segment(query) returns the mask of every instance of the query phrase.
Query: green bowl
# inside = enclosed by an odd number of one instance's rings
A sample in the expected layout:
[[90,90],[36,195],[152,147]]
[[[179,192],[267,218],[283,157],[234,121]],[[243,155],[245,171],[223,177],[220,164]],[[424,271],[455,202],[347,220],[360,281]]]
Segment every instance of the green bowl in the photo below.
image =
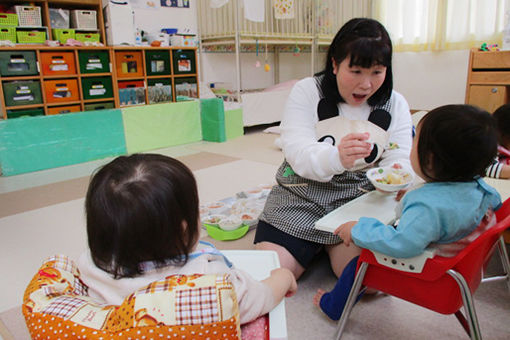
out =
[[240,227],[234,230],[228,231],[222,229],[217,226],[208,224],[203,224],[206,228],[208,235],[214,239],[222,241],[233,240],[238,239],[242,237],[247,233],[249,229],[249,225],[244,225],[244,224]]

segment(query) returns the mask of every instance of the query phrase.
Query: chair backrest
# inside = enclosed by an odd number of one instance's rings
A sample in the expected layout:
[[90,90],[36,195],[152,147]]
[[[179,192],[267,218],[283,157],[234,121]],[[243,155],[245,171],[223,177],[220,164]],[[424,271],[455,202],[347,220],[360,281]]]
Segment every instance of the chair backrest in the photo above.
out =
[[510,199],[507,199],[496,214],[497,224],[484,232],[475,240],[464,248],[454,257],[449,258],[437,256],[431,259],[427,260],[423,272],[418,274],[404,272],[379,265],[375,260],[373,253],[368,250],[363,250],[360,260],[370,264],[366,273],[363,284],[443,314],[451,314],[456,312],[463,304],[462,298],[456,282],[447,272],[451,268],[462,275],[468,284],[472,293],[478,288],[482,278],[482,269],[485,264],[492,254],[496,243],[504,230],[510,227]]
[[75,338],[81,336],[88,339],[155,338],[206,338],[241,339],[240,322],[236,295],[232,285],[228,280],[227,275],[178,275],[170,276],[160,281],[156,281],[126,297],[120,306],[101,305],[88,296],[86,287],[80,279],[80,275],[75,263],[65,256],[55,256],[45,261],[26,289],[23,300],[22,311],[32,338]]

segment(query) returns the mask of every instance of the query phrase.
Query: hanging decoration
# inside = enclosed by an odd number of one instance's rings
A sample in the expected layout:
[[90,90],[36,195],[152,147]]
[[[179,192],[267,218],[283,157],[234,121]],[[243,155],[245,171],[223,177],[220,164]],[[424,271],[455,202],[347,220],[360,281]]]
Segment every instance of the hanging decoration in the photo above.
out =
[[300,54],[301,49],[299,47],[296,41],[295,46],[293,52],[293,56],[299,56]]
[[268,47],[266,42],[265,47],[265,63],[264,68],[265,72],[269,72],[271,68],[268,62]]
[[258,39],[256,39],[256,58],[255,67],[258,68],[262,65],[261,64],[259,60],[259,46]]

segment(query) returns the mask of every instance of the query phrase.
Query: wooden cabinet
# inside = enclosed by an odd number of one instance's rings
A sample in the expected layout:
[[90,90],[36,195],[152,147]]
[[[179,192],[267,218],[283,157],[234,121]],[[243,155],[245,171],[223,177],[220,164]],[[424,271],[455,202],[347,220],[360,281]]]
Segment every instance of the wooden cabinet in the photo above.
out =
[[480,51],[476,49],[472,49],[470,53],[466,91],[466,103],[480,107],[491,113],[500,106],[509,102],[510,72],[510,51]]
[[116,108],[135,105],[153,104],[199,98],[196,59],[196,48],[162,47],[62,47],[28,46],[22,45],[14,48],[0,47],[0,118],[15,118],[26,115],[46,115],[109,108]]

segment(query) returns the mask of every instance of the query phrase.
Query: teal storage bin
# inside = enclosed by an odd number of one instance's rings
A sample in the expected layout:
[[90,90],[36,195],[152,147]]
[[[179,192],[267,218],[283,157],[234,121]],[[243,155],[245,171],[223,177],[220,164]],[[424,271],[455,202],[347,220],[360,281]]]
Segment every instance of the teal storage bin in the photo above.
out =
[[35,51],[18,51],[15,50],[11,51],[0,51],[0,76],[15,76],[36,75],[39,73],[37,68],[36,53]]
[[4,82],[3,85],[4,97],[6,106],[12,106],[29,105],[38,104],[42,103],[41,86],[39,81],[13,81],[11,82]]
[[173,74],[196,74],[196,69],[195,50],[177,49],[179,50],[173,50],[172,54],[173,56]]
[[92,99],[113,98],[113,94],[112,83],[111,77],[86,77],[82,79],[82,84],[83,98],[86,100]]
[[171,71],[170,64],[170,50],[145,50],[146,75],[170,75]]
[[110,72],[110,65],[109,52],[106,50],[95,50],[93,51],[79,51],[78,55],[79,57],[79,65],[81,73],[106,73]]

